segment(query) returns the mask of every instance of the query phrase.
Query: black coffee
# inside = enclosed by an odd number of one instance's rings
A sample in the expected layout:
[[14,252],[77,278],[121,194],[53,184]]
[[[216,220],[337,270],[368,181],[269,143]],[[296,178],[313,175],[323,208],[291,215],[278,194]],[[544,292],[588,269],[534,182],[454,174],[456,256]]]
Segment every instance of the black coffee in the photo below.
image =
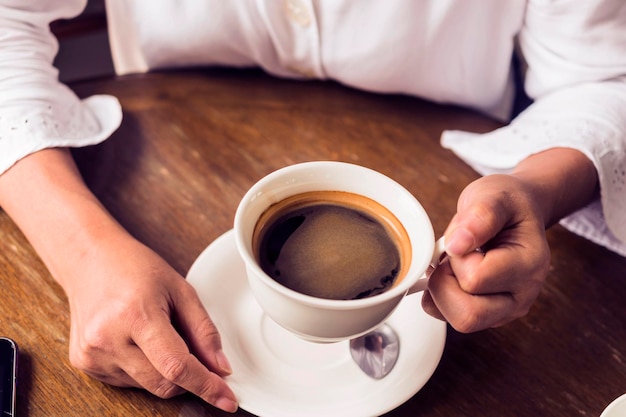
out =
[[340,299],[358,299],[382,293],[392,286],[401,276],[402,264],[406,262],[408,241],[403,228],[389,211],[371,199],[351,193],[332,191],[302,193],[282,201],[271,207],[262,215],[256,227],[254,247],[261,267],[270,276],[283,285],[296,291],[321,298]]

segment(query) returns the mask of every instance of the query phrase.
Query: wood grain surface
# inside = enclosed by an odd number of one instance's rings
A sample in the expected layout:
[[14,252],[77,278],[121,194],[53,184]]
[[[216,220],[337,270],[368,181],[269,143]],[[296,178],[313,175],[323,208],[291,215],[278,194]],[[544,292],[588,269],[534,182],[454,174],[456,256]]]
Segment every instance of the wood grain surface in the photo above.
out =
[[[73,152],[88,184],[114,216],[136,237],[150,246],[183,275],[207,244],[231,228],[235,209],[247,188],[264,175],[285,165],[312,160],[335,160],[357,163],[377,170],[399,181],[421,201],[431,218],[437,235],[441,234],[454,213],[459,192],[478,175],[450,152],[440,147],[439,138],[444,129],[460,129],[485,133],[500,124],[470,110],[430,103],[402,95],[379,95],[353,90],[331,82],[279,80],[257,71],[192,70],[94,80],[72,85],[78,95],[111,94],[120,98],[124,112],[123,124],[113,137],[99,145]],[[444,355],[432,378],[413,398],[389,413],[388,417],[448,416],[598,416],[608,403],[626,391],[626,260],[557,226],[548,231],[553,260],[548,282],[528,315],[503,327],[465,335],[449,329]],[[68,361],[69,314],[66,299],[27,241],[5,213],[0,210],[0,334],[14,338],[21,347],[18,415],[22,417],[87,416],[166,416],[193,417],[226,415],[189,394],[165,401],[143,391],[109,387],[73,369]],[[241,409],[236,416],[250,416]]]

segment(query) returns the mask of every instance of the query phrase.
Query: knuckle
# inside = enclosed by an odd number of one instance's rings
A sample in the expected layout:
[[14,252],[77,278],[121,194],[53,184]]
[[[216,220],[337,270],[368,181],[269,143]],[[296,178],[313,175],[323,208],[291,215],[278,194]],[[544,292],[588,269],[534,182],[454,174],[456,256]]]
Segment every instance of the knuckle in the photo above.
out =
[[219,334],[217,329],[213,322],[207,314],[199,323],[196,329],[196,333],[200,339],[212,338],[220,335]]
[[532,302],[531,302],[524,305],[520,306],[515,317],[516,318],[520,318],[525,316],[529,313],[531,308]]
[[524,283],[525,291],[533,294],[536,296],[540,291],[550,271],[551,260],[549,254],[541,258],[535,260],[529,268],[529,273],[527,278]]
[[516,304],[516,307],[513,314],[513,319],[520,318],[526,316],[530,312],[531,308],[535,301],[542,287],[541,285],[536,285],[532,288],[529,288],[528,291],[520,294],[513,294],[513,297]]
[[71,345],[69,355],[70,363],[76,368],[85,371],[97,371],[100,367],[100,361],[99,359],[107,349],[107,339],[103,331],[96,330],[92,330],[85,333],[79,341]]
[[211,378],[207,378],[199,389],[198,394],[201,398],[212,399],[210,398],[215,398],[217,389],[217,387],[215,383]]
[[470,310],[466,312],[468,313],[460,317],[451,321],[450,324],[454,329],[460,333],[466,334],[471,333],[477,331],[481,329],[479,325],[482,321],[481,316],[474,311]]
[[69,358],[71,365],[77,369],[87,372],[91,371],[95,371],[96,366],[97,362],[88,354],[84,351],[79,349],[70,349]]
[[462,277],[458,277],[459,284],[464,291],[469,294],[478,294],[483,286],[483,280],[481,277],[481,275],[473,271],[467,271]]
[[477,253],[471,253],[462,258],[456,258],[451,260],[452,272],[456,278],[459,285],[465,293],[475,295],[485,291],[486,282],[489,282],[490,275],[485,272],[481,263],[484,257],[484,256]]
[[94,328],[86,331],[83,336],[80,347],[82,352],[91,353],[95,353],[105,351],[108,344],[108,338],[104,329],[98,328]]
[[143,334],[146,330],[150,328],[150,319],[152,312],[148,307],[144,306],[139,307],[135,306],[130,306],[126,309],[125,309],[121,315],[123,318],[124,322],[128,323],[128,329],[130,334],[138,336]]
[[180,388],[176,385],[166,379],[161,378],[161,380],[152,388],[148,390],[156,396],[163,399],[168,399],[173,397],[179,394]]
[[159,365],[158,369],[160,369],[163,376],[166,380],[171,382],[176,383],[182,380],[187,376],[189,368],[186,361],[179,355],[169,355],[162,358]]
[[487,204],[486,202],[479,202],[469,207],[470,218],[474,221],[484,226],[489,227],[493,225],[498,223],[498,213],[504,212],[491,204]]

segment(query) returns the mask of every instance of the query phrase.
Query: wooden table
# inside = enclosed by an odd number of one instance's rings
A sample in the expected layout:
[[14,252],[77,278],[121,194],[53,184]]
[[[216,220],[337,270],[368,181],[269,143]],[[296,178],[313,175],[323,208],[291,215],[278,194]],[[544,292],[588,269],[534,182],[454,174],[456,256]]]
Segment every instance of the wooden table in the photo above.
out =
[[[462,129],[484,133],[499,124],[469,110],[433,104],[409,97],[376,95],[349,89],[333,83],[289,81],[271,78],[259,72],[214,70],[164,73],[98,80],[72,85],[81,96],[103,93],[119,96],[125,112],[124,124],[113,137],[101,145],[76,151],[76,158],[89,185],[125,228],[157,251],[183,275],[208,243],[231,228],[235,209],[244,192],[262,176],[285,165],[322,158],[363,164],[393,177],[419,198],[432,218],[436,233],[441,235],[455,210],[456,196],[477,174],[438,143],[443,129]],[[415,416],[598,416],[610,401],[626,391],[626,260],[557,226],[547,233],[554,254],[548,282],[528,316],[503,327],[467,335],[449,329],[444,355],[431,380],[412,398],[390,413],[388,417]],[[143,391],[110,387],[73,370],[68,359],[69,314],[65,296],[12,221],[0,211],[0,297],[0,334],[15,338],[22,350],[18,399],[20,416],[172,416],[193,417],[226,415],[190,395],[163,401]],[[238,416],[251,415],[240,409]]]

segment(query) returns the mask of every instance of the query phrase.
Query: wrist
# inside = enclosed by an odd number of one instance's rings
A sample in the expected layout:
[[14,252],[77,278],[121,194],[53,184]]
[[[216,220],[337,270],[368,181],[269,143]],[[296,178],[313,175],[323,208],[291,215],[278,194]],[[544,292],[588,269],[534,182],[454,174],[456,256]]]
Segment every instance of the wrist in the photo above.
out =
[[546,228],[556,223],[562,218],[583,207],[591,201],[597,193],[598,187],[598,181],[597,172],[592,162],[581,152],[570,148],[553,148],[530,156],[518,164],[511,174],[524,183],[531,197],[537,204],[541,213]]
[[34,248],[54,278],[67,290],[76,274],[71,272],[80,267],[101,242],[126,233],[122,229],[85,185],[68,151],[63,149],[48,149],[28,156],[17,163],[0,177],[0,204],[21,230]]

